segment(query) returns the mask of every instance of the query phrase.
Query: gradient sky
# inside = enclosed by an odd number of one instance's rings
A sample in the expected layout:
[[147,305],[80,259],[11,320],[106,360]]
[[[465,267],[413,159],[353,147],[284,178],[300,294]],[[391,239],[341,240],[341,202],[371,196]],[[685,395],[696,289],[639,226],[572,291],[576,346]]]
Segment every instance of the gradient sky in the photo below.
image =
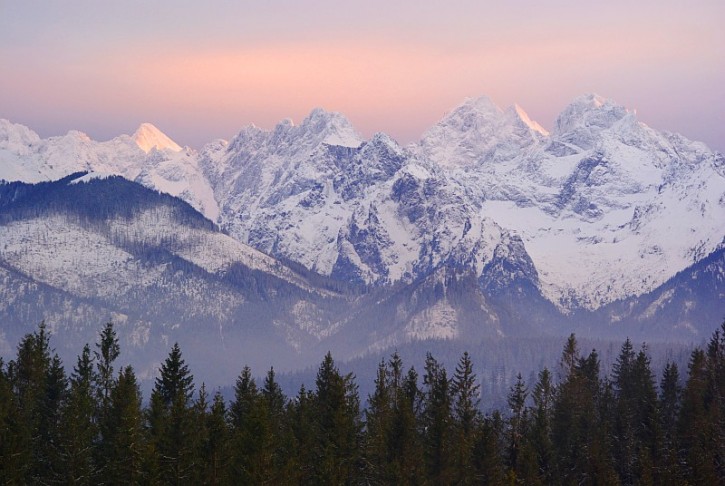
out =
[[411,142],[465,98],[487,95],[502,107],[517,103],[546,128],[551,128],[558,113],[578,95],[595,92],[636,110],[640,119],[654,128],[678,132],[725,152],[725,0],[609,0],[595,3],[578,0],[438,1],[412,0],[396,1],[261,0],[251,1],[72,1],[0,0],[0,117],[29,126],[43,136],[59,135],[76,128],[101,141],[134,130],[142,121],[152,122],[180,144],[198,148],[214,138],[229,138],[250,122],[268,129],[285,117],[300,122],[315,106],[344,113],[365,136],[382,130],[403,143]]

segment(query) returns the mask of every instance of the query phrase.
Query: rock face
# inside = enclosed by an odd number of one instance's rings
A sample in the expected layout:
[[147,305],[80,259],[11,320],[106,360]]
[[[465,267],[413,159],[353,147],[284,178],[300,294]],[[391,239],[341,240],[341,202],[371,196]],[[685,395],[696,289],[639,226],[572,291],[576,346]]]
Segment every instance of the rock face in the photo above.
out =
[[[682,338],[698,336],[697,318],[723,312],[723,250],[725,239],[725,159],[702,144],[645,126],[631,111],[599,96],[588,94],[564,109],[549,134],[518,106],[502,110],[486,98],[467,100],[432,128],[417,142],[404,148],[382,132],[365,141],[342,115],[317,109],[297,126],[286,119],[269,132],[250,125],[230,141],[216,140],[198,151],[180,147],[152,126],[143,124],[135,134],[99,143],[78,132],[43,140],[27,128],[0,119],[0,179],[42,182],[89,170],[80,180],[98,183],[111,173],[184,200],[206,217],[210,236],[190,236],[183,245],[173,235],[176,224],[158,214],[130,225],[162,255],[166,252],[228,285],[227,275],[268,275],[254,285],[254,300],[237,293],[231,300],[262,302],[265,297],[280,308],[274,316],[256,306],[266,333],[297,352],[333,343],[353,355],[415,339],[458,339],[562,330],[584,320],[604,335],[636,329]],[[63,234],[67,219],[60,222],[47,215],[48,241],[60,247],[21,255],[16,252],[41,231],[17,220],[2,223],[0,241],[8,273],[28,279],[26,284],[72,289],[75,281],[100,282],[94,288],[71,290],[75,298],[105,299],[98,289],[107,288],[107,294],[141,295],[167,275],[160,268],[144,275],[109,274],[131,266],[126,247],[113,240],[112,222],[102,235]],[[74,253],[63,244],[93,252],[86,244],[104,245],[109,237],[114,243],[99,268],[73,255],[62,272],[48,266],[46,251]],[[203,321],[213,326],[238,318],[200,297],[189,314],[209,312],[217,316]],[[4,184],[5,202],[9,206],[19,186]],[[267,262],[263,268],[248,265],[250,252]],[[199,296],[208,295],[209,286],[187,284]],[[277,293],[296,297],[278,306]],[[141,282],[133,291],[123,286],[128,280]]]
[[[520,121],[528,118],[515,108],[504,112],[479,101],[465,103],[430,131],[414,149],[421,156],[442,166],[453,167],[447,174],[467,187],[481,206],[481,213],[520,237],[538,273],[540,289],[547,298],[565,311],[581,307],[594,309],[611,302],[650,291],[689,266],[722,247],[725,235],[721,221],[725,221],[725,162],[722,155],[680,136],[656,131],[637,121],[633,112],[595,95],[580,97],[561,113],[550,136],[534,128],[516,131],[522,123],[507,122],[504,114],[516,112]],[[493,131],[480,127],[483,122],[499,128]],[[475,144],[480,135],[486,140]]]

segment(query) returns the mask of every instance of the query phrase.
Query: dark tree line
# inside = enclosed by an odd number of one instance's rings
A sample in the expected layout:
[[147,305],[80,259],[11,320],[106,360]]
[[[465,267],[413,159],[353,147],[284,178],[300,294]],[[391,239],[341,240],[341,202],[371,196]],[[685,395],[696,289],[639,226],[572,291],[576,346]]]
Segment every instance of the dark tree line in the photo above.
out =
[[210,397],[203,384],[198,388],[177,344],[173,346],[157,377],[148,405],[144,407],[134,371],[130,366],[116,368],[121,349],[112,324],[107,323],[94,348],[86,344],[71,372],[67,372],[50,345],[50,336],[44,324],[19,342],[16,359],[0,365],[0,481],[7,484],[567,484],[723,484],[725,477],[725,323],[713,335],[705,349],[694,349],[684,377],[674,364],[668,364],[657,384],[645,345],[637,351],[629,340],[624,342],[610,377],[601,375],[598,353],[581,354],[574,335],[567,340],[557,370],[542,369],[535,384],[526,384],[520,375],[509,391],[507,410],[483,414],[479,409],[480,389],[469,354],[463,353],[452,375],[429,354],[421,376],[413,367],[406,369],[397,353],[379,364],[374,390],[363,410],[353,374],[342,375],[328,352],[319,368],[313,389],[301,388],[295,397],[285,397],[272,368],[259,384],[247,366],[240,372],[230,404],[217,393]]

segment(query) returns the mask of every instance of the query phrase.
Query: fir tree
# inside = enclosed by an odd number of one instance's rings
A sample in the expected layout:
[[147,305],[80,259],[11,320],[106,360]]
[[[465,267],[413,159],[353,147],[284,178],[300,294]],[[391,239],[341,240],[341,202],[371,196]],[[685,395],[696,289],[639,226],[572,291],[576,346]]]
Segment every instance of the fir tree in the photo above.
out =
[[290,445],[291,453],[287,462],[286,475],[289,484],[315,484],[315,461],[319,459],[318,452],[317,435],[316,412],[314,406],[314,394],[302,385],[296,397],[288,403],[287,410],[289,438],[287,440]]
[[426,358],[425,364],[424,387],[425,385],[422,419],[425,461],[428,478],[437,483],[449,483],[453,481],[454,471],[453,446],[453,423],[450,384],[445,368],[438,363],[429,353]]
[[207,433],[204,441],[202,445],[202,460],[205,465],[204,476],[206,484],[215,485],[227,484],[230,480],[228,473],[230,458],[229,430],[226,419],[227,413],[226,407],[222,395],[218,392],[214,395],[210,410],[206,417],[206,429]]
[[378,484],[417,484],[421,470],[421,456],[420,443],[416,428],[416,417],[415,404],[418,398],[417,376],[412,368],[407,375],[404,374],[402,360],[396,351],[387,363],[383,361],[379,365],[373,394],[369,398],[366,413],[366,480]]
[[145,470],[148,459],[147,437],[145,436],[143,412],[141,407],[142,398],[133,368],[128,366],[121,370],[109,397],[109,408],[107,416],[106,445],[110,453],[110,457],[103,475],[104,481],[113,484],[142,484],[148,476]]
[[94,386],[96,401],[95,419],[99,432],[98,443],[96,449],[96,461],[101,472],[105,470],[108,464],[112,459],[112,451],[107,445],[106,436],[108,436],[110,400],[111,392],[115,386],[114,363],[120,354],[120,345],[112,322],[108,321],[104,326],[101,332],[94,352],[96,367],[96,372],[94,376]]
[[513,473],[515,477],[530,483],[534,472],[526,467],[532,466],[527,462],[535,457],[531,455],[522,454],[522,451],[528,452],[525,442],[528,432],[528,412],[526,406],[526,402],[528,395],[528,390],[522,378],[521,374],[518,374],[516,383],[512,387],[508,397],[508,403],[510,414],[508,432],[508,440],[506,454],[508,467]]
[[232,427],[232,476],[238,479],[241,484],[253,484],[261,482],[269,471],[270,463],[265,454],[265,443],[268,433],[268,425],[262,415],[261,397],[249,367],[245,366],[237,380],[235,388],[235,399],[230,408],[230,420]]
[[478,429],[480,421],[479,402],[479,393],[480,387],[476,380],[476,376],[473,370],[473,366],[468,352],[464,352],[460,359],[451,383],[451,391],[453,398],[453,415],[455,423],[455,446],[456,451],[454,456],[456,476],[456,482],[463,484],[472,484],[474,480],[474,472],[471,459],[475,441],[475,434]]
[[678,367],[675,363],[668,362],[665,367],[660,385],[659,406],[659,419],[662,432],[661,461],[661,473],[662,484],[681,484],[682,480],[678,460],[678,454],[677,421],[679,413],[681,392]]
[[328,351],[317,373],[314,401],[317,461],[313,466],[315,480],[325,484],[341,484],[353,481],[362,468],[359,462],[359,455],[362,427],[359,408],[359,400],[353,375],[341,375]]
[[365,426],[366,438],[365,449],[366,479],[376,484],[389,483],[392,479],[391,468],[392,458],[388,449],[391,431],[393,411],[393,400],[391,396],[391,392],[388,388],[388,372],[387,365],[384,360],[378,365],[375,383],[375,389],[368,399],[368,405],[365,412],[366,420]]
[[17,405],[17,425],[13,448],[16,454],[11,460],[17,467],[8,475],[21,483],[41,483],[58,481],[62,478],[60,444],[62,440],[60,432],[61,416],[67,391],[67,381],[59,358],[50,350],[50,338],[45,323],[41,322],[36,332],[26,335],[19,344],[16,360],[9,363],[8,376]]
[[482,421],[480,426],[480,430],[476,435],[476,439],[472,461],[475,472],[475,479],[477,484],[484,484],[499,485],[513,482],[507,480],[503,457],[503,448],[505,428],[505,424],[500,412],[495,411],[490,415],[485,417]]
[[552,382],[551,373],[545,367],[539,374],[537,383],[534,388],[532,395],[534,405],[531,412],[532,424],[530,431],[530,442],[537,460],[539,482],[550,485],[553,481],[554,461],[554,448],[551,437],[552,417],[556,390]]
[[90,348],[86,343],[70,378],[70,388],[67,403],[63,411],[62,426],[62,439],[61,446],[63,461],[65,465],[65,481],[69,484],[96,484],[98,471],[94,458],[95,441],[98,431],[95,420],[96,404],[96,399],[94,391],[95,375]]
[[187,484],[195,474],[194,467],[199,467],[195,462],[195,445],[192,429],[193,416],[191,399],[194,391],[193,378],[184,360],[178,343],[176,343],[161,368],[160,375],[156,379],[151,398],[151,431],[153,443],[158,462],[160,479],[169,484]]

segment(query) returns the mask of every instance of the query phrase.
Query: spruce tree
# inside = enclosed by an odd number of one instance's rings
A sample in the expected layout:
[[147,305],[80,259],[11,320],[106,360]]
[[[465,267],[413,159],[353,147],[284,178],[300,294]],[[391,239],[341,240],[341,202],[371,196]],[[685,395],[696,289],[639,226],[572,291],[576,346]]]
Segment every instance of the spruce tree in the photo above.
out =
[[286,475],[289,484],[315,484],[315,462],[318,458],[318,453],[316,413],[314,405],[314,394],[302,385],[295,398],[288,403],[286,412],[289,435],[287,441],[292,452],[287,462]]
[[725,319],[719,328],[714,332],[708,344],[706,365],[707,383],[706,406],[708,410],[708,420],[712,428],[710,437],[715,473],[720,478],[725,478]]
[[[418,387],[418,374],[412,366],[401,380],[401,387],[396,385],[393,410],[392,429],[389,446],[389,450],[398,452],[394,455],[394,470],[393,477],[398,484],[420,484],[423,480],[423,447],[417,424],[421,400],[421,393]],[[402,375],[402,362],[396,353],[390,363],[390,370],[395,377],[391,382],[398,383],[397,375]]]
[[486,484],[497,485],[510,483],[514,482],[507,478],[503,457],[504,457],[503,447],[505,430],[505,423],[499,411],[495,411],[491,414],[486,416],[481,422],[480,429],[476,435],[476,441],[474,446],[473,461],[473,467],[475,471],[475,479],[477,484]]
[[62,446],[63,411],[66,406],[68,390],[67,378],[60,358],[55,353],[51,359],[50,366],[47,374],[45,395],[42,401],[41,414],[38,444],[41,470],[38,475],[39,482],[56,482],[65,480],[65,469],[66,465],[64,461]]
[[453,482],[455,473],[454,468],[454,450],[453,439],[454,435],[450,383],[445,369],[428,352],[425,362],[424,387],[425,386],[422,418],[425,463],[428,477],[434,482],[443,484]]
[[[586,358],[576,356],[574,339],[570,338],[563,353],[562,368],[569,371],[564,380],[558,387],[552,418],[552,436],[557,458],[557,467],[554,477],[560,477],[564,484],[577,483],[596,476],[606,483],[616,481],[610,458],[609,435],[607,431],[606,409],[608,400],[603,398],[607,395],[608,385],[601,382],[599,376],[599,362],[598,355],[594,349]],[[568,366],[574,356],[576,362],[572,369]]]
[[90,348],[87,343],[78,359],[70,379],[70,387],[67,403],[63,410],[62,427],[61,433],[62,437],[61,445],[63,461],[65,465],[65,481],[69,484],[96,484],[98,472],[96,465],[94,455],[98,430],[95,422],[96,400],[94,390],[95,376]]
[[403,362],[396,351],[387,362],[381,360],[375,382],[375,390],[369,397],[366,411],[365,480],[377,484],[418,484],[421,472],[421,458],[420,442],[416,427],[416,404],[418,399],[417,378],[415,371],[411,368],[406,376],[403,370]]
[[632,484],[635,477],[635,464],[637,457],[637,446],[635,437],[636,431],[636,382],[634,374],[635,355],[631,341],[628,337],[623,344],[619,355],[613,367],[613,383],[617,403],[614,428],[614,444],[615,462],[620,479],[625,484]]
[[328,351],[320,366],[316,378],[316,390],[314,395],[315,427],[318,459],[313,466],[314,474],[314,481],[326,484],[340,484],[352,482],[357,476],[362,468],[359,459],[362,425],[360,415],[357,387],[352,374],[342,376]]
[[365,460],[366,468],[365,472],[366,480],[375,484],[390,483],[393,477],[391,472],[393,458],[389,454],[388,447],[391,441],[391,433],[393,410],[393,401],[388,385],[389,385],[387,365],[384,360],[378,365],[375,381],[375,389],[368,399],[368,405],[365,411],[366,420],[365,425]]
[[683,471],[686,481],[699,484],[714,484],[725,476],[725,444],[725,427],[723,416],[723,400],[722,387],[724,383],[725,365],[723,356],[725,355],[725,322],[722,328],[716,331],[709,342],[706,352],[698,348],[693,351],[688,368],[689,374],[683,391],[678,427],[679,431],[680,461],[684,466]]
[[675,363],[668,362],[664,369],[660,386],[659,405],[659,417],[662,434],[662,444],[660,454],[660,463],[662,484],[681,484],[682,480],[678,460],[678,454],[679,444],[677,436],[677,421],[679,413],[681,394],[681,388],[678,368]]
[[161,367],[160,374],[156,379],[151,398],[151,429],[152,439],[158,463],[160,479],[169,484],[187,484],[195,474],[193,468],[199,466],[194,463],[195,455],[195,446],[191,423],[193,419],[192,406],[192,396],[194,391],[193,378],[183,358],[179,344],[175,343],[168,357]]
[[61,431],[61,420],[67,392],[67,382],[64,370],[58,356],[50,349],[50,338],[45,323],[41,322],[37,331],[24,337],[18,347],[17,358],[8,365],[8,378],[16,400],[18,421],[14,443],[15,456],[11,460],[16,467],[10,473],[10,478],[14,478],[21,483],[40,483],[53,482],[62,480]]
[[533,401],[533,408],[531,412],[532,421],[529,438],[538,466],[538,482],[545,484],[551,484],[554,480],[554,470],[555,466],[554,447],[551,436],[552,432],[552,417],[556,390],[552,382],[551,372],[545,367],[538,375],[538,381],[534,388],[532,395]]
[[106,438],[108,434],[110,401],[111,392],[115,386],[114,364],[120,353],[120,344],[113,323],[109,321],[104,326],[100,333],[99,340],[96,344],[95,358],[96,370],[94,377],[94,386],[96,402],[95,419],[99,432],[98,442],[95,449],[96,460],[100,472],[104,472],[112,458],[112,452],[107,443]]
[[96,345],[97,349],[95,353],[95,357],[97,368],[97,390],[99,405],[102,411],[109,407],[111,391],[115,385],[113,364],[120,354],[120,347],[118,338],[113,323],[110,321],[105,324],[101,332],[99,341]]
[[20,412],[13,391],[11,382],[2,358],[0,358],[0,482],[6,484],[17,484],[22,482],[18,474],[20,469],[17,460],[20,456],[19,443],[21,439],[21,434],[19,429],[21,424],[19,420]]
[[214,485],[220,485],[230,483],[230,477],[228,473],[228,469],[230,460],[229,429],[226,418],[227,414],[226,406],[223,398],[221,394],[218,392],[214,394],[210,411],[206,418],[206,439],[203,443],[203,462],[205,465],[204,477],[207,484]]
[[531,483],[533,474],[530,461],[535,457],[527,452],[529,452],[526,442],[529,424],[526,402],[528,395],[528,390],[524,382],[519,372],[516,383],[512,386],[507,400],[509,408],[510,415],[508,423],[508,435],[506,455],[508,468],[512,471],[514,478],[527,483]]
[[103,474],[104,482],[112,484],[141,484],[149,477],[146,470],[149,452],[144,427],[144,419],[142,409],[142,398],[134,371],[130,365],[121,370],[110,393],[105,442],[110,454],[108,462]]
[[275,378],[274,368],[272,366],[265,377],[258,404],[261,409],[259,413],[262,424],[262,452],[264,456],[262,474],[265,479],[274,483],[279,483],[284,480],[283,474],[286,458],[284,446],[285,432],[285,412],[286,398]]
[[456,450],[453,457],[457,483],[470,484],[474,482],[474,472],[472,464],[472,455],[475,442],[475,435],[481,419],[478,407],[480,386],[477,382],[470,356],[467,351],[460,358],[451,383],[451,391],[453,399],[453,415],[455,426],[453,446]]
[[245,484],[254,484],[264,480],[270,463],[265,455],[265,443],[268,432],[268,425],[264,420],[262,413],[261,396],[258,390],[250,368],[245,366],[237,380],[235,388],[235,399],[230,408],[230,422],[232,426],[232,477],[238,478],[239,482]]
[[643,345],[636,358],[633,371],[635,387],[635,423],[636,465],[634,482],[640,484],[661,484],[663,479],[658,473],[658,464],[661,459],[659,455],[662,437],[658,419],[657,396],[654,376],[651,370],[649,357],[646,350],[646,346]]
[[195,467],[192,468],[190,482],[196,484],[200,484],[204,482],[207,473],[206,454],[207,445],[210,440],[210,433],[208,428],[209,404],[209,397],[207,392],[205,383],[202,383],[197,392],[197,396],[191,407],[191,431],[192,437],[191,452]]

